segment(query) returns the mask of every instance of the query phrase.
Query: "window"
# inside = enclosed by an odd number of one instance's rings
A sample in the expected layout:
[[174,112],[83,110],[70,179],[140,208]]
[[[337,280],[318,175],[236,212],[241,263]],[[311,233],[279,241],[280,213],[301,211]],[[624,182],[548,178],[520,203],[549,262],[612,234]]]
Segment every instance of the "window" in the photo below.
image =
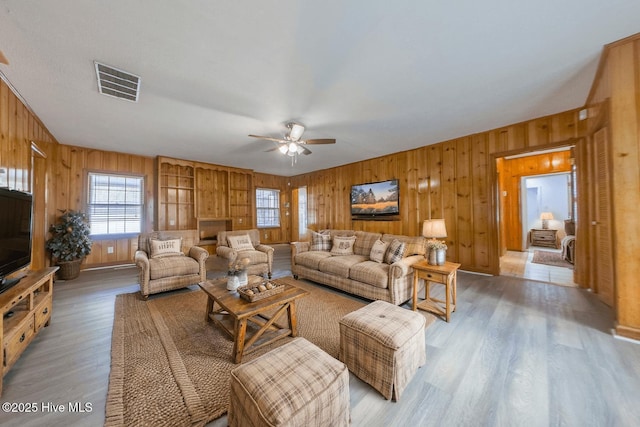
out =
[[306,235],[308,222],[307,215],[307,187],[299,187],[298,190],[298,217],[299,235],[302,236]]
[[89,172],[88,177],[88,215],[92,236],[107,235],[137,234],[141,232],[143,211],[143,193],[144,181],[143,177],[97,173]]
[[280,227],[280,221],[279,190],[267,189],[262,189],[256,189],[257,227],[259,228],[274,227]]

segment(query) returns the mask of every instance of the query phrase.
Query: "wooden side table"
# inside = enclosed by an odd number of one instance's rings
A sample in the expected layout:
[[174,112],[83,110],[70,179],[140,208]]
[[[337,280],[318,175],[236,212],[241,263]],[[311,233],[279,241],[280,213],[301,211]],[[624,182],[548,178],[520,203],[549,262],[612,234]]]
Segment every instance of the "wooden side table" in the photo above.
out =
[[[455,310],[457,294],[456,285],[457,271],[461,264],[448,262],[441,266],[431,265],[425,260],[416,263],[411,266],[414,270],[413,295],[413,299],[412,310],[415,311],[419,308],[445,317],[445,321],[449,322],[450,318],[451,312]],[[445,285],[445,301],[430,297],[430,283],[435,283]],[[419,303],[417,301],[417,295],[419,279],[425,280],[425,299]]]
[[531,229],[530,233],[532,246],[537,246],[557,248],[557,230],[553,229]]

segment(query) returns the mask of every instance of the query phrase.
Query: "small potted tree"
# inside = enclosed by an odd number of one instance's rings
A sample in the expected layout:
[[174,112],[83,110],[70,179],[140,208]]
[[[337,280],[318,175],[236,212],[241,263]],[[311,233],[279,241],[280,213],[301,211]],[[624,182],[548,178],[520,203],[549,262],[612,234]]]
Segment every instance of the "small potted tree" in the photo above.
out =
[[46,241],[46,247],[51,253],[53,259],[60,268],[58,272],[58,277],[63,280],[71,280],[77,278],[80,272],[80,265],[86,256],[91,253],[92,242],[90,238],[90,229],[85,213],[70,210],[63,212],[57,223],[51,225],[49,231],[52,237]]

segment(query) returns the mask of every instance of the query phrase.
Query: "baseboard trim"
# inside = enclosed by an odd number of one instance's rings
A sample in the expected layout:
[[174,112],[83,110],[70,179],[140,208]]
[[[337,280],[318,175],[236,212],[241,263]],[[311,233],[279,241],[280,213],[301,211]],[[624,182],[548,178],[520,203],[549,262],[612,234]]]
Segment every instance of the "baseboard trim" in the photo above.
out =
[[630,327],[617,324],[613,332],[615,337],[620,339],[624,339],[628,341],[640,344],[640,329]]

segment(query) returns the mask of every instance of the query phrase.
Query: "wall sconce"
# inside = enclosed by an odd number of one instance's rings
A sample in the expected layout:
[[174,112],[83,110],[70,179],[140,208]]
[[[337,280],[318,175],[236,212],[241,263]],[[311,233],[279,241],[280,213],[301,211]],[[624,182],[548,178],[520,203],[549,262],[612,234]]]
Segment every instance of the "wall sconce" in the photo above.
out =
[[549,220],[553,220],[553,214],[550,212],[543,212],[540,217],[540,218],[542,221],[542,229],[548,229],[549,227]]

